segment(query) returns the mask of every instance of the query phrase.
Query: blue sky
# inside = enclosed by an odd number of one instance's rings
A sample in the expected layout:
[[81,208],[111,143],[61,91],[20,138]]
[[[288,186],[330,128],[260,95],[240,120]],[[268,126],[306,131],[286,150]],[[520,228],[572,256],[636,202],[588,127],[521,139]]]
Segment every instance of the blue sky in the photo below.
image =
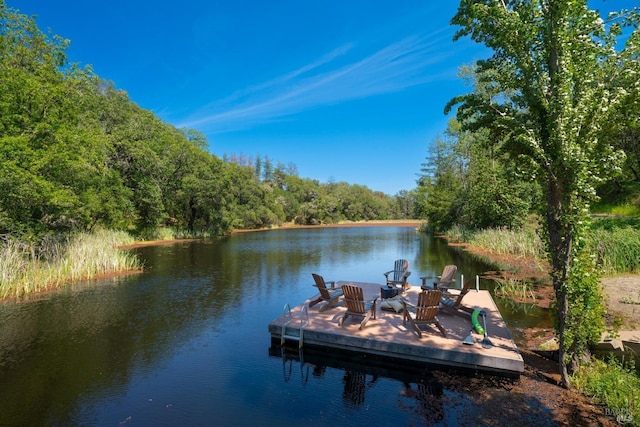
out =
[[6,0],[8,6],[37,17],[38,26],[70,40],[69,61],[92,65],[96,74],[128,93],[131,100],[172,125],[200,130],[207,136],[210,152],[222,157],[224,153],[267,156],[275,162],[296,164],[300,177],[362,185],[391,195],[413,188],[431,143],[443,132],[450,117],[444,116],[443,107],[452,97],[468,91],[456,74],[461,65],[486,57],[486,52],[469,40],[451,41],[455,29],[448,25],[457,7],[457,1],[395,0],[306,1],[190,0],[114,0],[107,2],[71,0]]

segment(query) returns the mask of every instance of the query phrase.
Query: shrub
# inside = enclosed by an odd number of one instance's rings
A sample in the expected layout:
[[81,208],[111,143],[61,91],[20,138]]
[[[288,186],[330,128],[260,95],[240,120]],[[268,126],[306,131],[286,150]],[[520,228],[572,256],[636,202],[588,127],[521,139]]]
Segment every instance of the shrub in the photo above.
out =
[[626,365],[611,357],[608,361],[596,360],[582,366],[573,374],[572,381],[577,390],[593,398],[599,403],[606,407],[605,413],[615,418],[622,424],[630,423],[634,425],[640,425],[640,385],[640,379],[634,369],[633,362]]

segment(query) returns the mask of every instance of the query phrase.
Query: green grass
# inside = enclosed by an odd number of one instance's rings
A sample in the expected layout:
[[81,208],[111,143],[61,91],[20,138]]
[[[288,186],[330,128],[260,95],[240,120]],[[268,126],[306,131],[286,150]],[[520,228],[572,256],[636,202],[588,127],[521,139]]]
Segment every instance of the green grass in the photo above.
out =
[[605,214],[624,217],[640,217],[640,207],[639,198],[637,197],[632,201],[615,204],[605,203],[606,202],[597,203],[593,208],[593,212],[597,214]]
[[448,241],[455,243],[461,243],[465,242],[470,243],[474,236],[476,232],[472,230],[458,225],[455,225],[445,232]]
[[493,228],[479,231],[473,234],[470,240],[470,243],[487,249],[496,254],[504,254],[521,256],[535,258],[544,258],[544,248],[541,240],[534,229],[531,227],[527,227],[520,230],[514,230],[499,228]]
[[636,218],[603,218],[595,221],[593,226],[592,239],[592,244],[597,254],[599,263],[601,266],[605,275],[612,275],[626,273],[640,273],[640,221]]
[[158,227],[146,229],[140,232],[137,237],[143,241],[164,241],[178,239],[190,239],[201,238],[214,237],[214,234],[208,231],[198,231],[196,232],[183,229],[178,229],[171,227]]
[[640,378],[635,372],[633,364],[625,365],[611,357],[607,362],[595,359],[591,362],[580,367],[572,376],[572,383],[577,390],[595,399],[595,401],[605,407],[605,413],[615,419],[622,424],[640,426]]
[[143,230],[139,233],[138,238],[144,241],[169,240],[176,239],[176,234],[174,229],[170,227],[156,227]]
[[542,242],[533,226],[526,227],[519,230],[514,230],[503,228],[492,228],[481,230],[472,230],[458,226],[454,226],[446,232],[447,239],[452,242],[464,242],[484,248],[495,254],[505,254],[536,258],[544,258],[544,251]]
[[430,232],[430,227],[427,221],[423,221],[417,228],[417,231],[421,233],[426,233]]
[[133,243],[133,238],[126,233],[110,231],[100,231],[93,233],[83,233],[46,239],[36,246],[13,240],[4,240],[0,247],[0,299],[20,298],[26,295],[58,287],[76,280],[94,277],[98,275],[124,271],[137,270],[141,268],[139,260],[129,252],[116,249],[117,246]]
[[612,215],[622,217],[640,217],[640,184],[636,181],[631,181],[622,188],[610,188],[601,195],[601,199],[593,204],[591,208],[592,213],[597,214]]

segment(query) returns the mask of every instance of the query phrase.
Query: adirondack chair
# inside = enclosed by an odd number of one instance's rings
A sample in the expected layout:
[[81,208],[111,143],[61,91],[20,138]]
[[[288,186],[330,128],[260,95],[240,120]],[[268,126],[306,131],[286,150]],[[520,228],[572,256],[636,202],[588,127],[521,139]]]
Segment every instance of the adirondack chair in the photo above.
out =
[[[315,286],[319,289],[319,297],[309,303],[309,308],[323,301],[327,303],[319,308],[320,313],[335,306],[343,295],[343,291],[342,288],[335,288],[335,281],[325,282],[324,278],[318,274],[312,273],[315,282]],[[326,287],[329,282],[330,288]]]
[[344,299],[347,309],[344,315],[339,321],[339,325],[343,326],[345,319],[349,316],[353,316],[362,317],[363,319],[360,324],[359,330],[363,328],[371,317],[376,318],[376,305],[378,296],[371,300],[365,302],[363,295],[363,288],[353,285],[346,284],[342,286],[344,294]]
[[396,287],[399,287],[402,293],[407,285],[407,279],[411,273],[409,270],[409,261],[405,259],[399,259],[395,261],[393,270],[388,271],[383,273],[386,279],[386,284]]
[[469,307],[464,306],[461,304],[464,297],[469,291],[471,285],[474,279],[469,279],[464,283],[462,288],[459,294],[454,294],[447,292],[443,293],[441,300],[440,308],[448,311],[460,314],[460,312],[471,314],[474,309]]
[[421,277],[422,283],[421,288],[424,290],[428,290],[427,279],[438,279],[433,284],[433,289],[438,289],[446,291],[455,281],[455,275],[457,271],[457,265],[446,265],[443,269],[442,275],[438,276],[427,276]]
[[434,325],[441,333],[443,337],[446,337],[446,331],[441,325],[437,316],[439,309],[439,304],[442,297],[442,291],[438,290],[427,290],[420,293],[418,297],[418,303],[414,306],[403,300],[404,309],[403,324],[409,321],[421,339],[422,337],[422,331],[419,326],[426,325]]

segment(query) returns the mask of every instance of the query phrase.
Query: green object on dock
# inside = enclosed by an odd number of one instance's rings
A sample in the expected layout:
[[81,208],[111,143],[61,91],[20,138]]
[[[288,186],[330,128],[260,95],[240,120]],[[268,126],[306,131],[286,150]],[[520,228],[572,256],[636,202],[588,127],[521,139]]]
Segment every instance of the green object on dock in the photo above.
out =
[[480,315],[481,311],[480,309],[474,309],[474,310],[471,315],[471,319],[472,325],[474,329],[478,334],[483,335],[484,335],[485,332],[483,328],[480,324],[478,320],[478,316]]

